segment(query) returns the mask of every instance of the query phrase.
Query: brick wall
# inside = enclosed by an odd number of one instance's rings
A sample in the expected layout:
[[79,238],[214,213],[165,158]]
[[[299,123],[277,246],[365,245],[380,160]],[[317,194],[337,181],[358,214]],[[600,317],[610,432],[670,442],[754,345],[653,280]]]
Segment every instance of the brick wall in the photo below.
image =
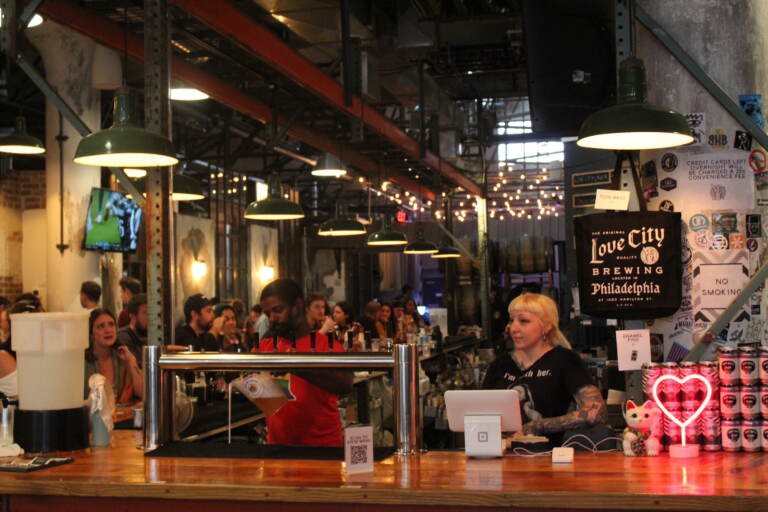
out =
[[40,171],[10,171],[4,178],[0,179],[0,295],[12,300],[22,292],[22,269],[21,252],[22,236],[21,213],[25,209],[45,208],[46,198],[46,191],[45,170]]

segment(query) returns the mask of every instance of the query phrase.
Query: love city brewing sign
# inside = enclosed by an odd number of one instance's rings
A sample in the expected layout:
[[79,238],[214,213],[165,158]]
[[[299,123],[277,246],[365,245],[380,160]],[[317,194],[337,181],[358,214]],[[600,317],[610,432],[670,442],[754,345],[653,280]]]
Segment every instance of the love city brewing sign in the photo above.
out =
[[681,219],[679,213],[663,212],[609,212],[582,216],[574,219],[578,263],[580,308],[583,313],[605,318],[646,319],[671,315],[679,308],[682,296],[681,263]]

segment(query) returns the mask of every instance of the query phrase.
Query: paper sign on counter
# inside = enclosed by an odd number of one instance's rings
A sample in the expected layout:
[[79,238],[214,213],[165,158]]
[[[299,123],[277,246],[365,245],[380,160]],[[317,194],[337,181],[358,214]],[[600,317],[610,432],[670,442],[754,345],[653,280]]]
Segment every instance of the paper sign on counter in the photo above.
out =
[[373,427],[369,425],[359,426],[349,426],[344,429],[344,444],[345,466],[347,474],[373,472]]
[[594,208],[596,209],[613,210],[624,211],[628,210],[630,197],[630,192],[626,191],[607,189],[597,189],[596,194],[596,198]]
[[650,334],[648,329],[638,329],[636,330],[626,330],[616,331],[617,352],[619,371],[641,370],[642,363],[651,362],[651,357]]

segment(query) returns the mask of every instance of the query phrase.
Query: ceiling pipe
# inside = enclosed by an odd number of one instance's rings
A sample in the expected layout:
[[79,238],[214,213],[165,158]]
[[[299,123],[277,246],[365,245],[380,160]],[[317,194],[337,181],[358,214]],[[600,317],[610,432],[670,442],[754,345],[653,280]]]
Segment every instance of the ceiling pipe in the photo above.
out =
[[448,162],[428,151],[420,158],[420,144],[356,95],[352,97],[351,105],[346,106],[344,100],[344,88],[337,82],[282,41],[264,26],[244,16],[228,2],[221,0],[209,0],[205,2],[194,0],[169,0],[175,5],[224,36],[236,42],[271,67],[337,109],[360,120],[371,130],[385,138],[409,156],[440,173],[448,180],[475,196],[483,196],[481,187]]
[[[56,22],[66,26],[106,46],[121,52],[125,51],[129,57],[139,62],[144,62],[144,50],[142,38],[133,34],[126,34],[121,26],[101,16],[82,8],[68,0],[49,0],[40,7],[41,14]],[[178,57],[173,56],[171,65],[172,77],[199,89],[208,94],[212,98],[240,113],[265,124],[272,122],[273,112],[267,105],[227,82],[223,81]],[[304,142],[320,151],[327,151],[338,155],[343,153],[345,162],[352,166],[373,180],[385,176],[396,185],[429,200],[435,201],[435,193],[422,185],[406,178],[391,174],[372,159],[366,157],[348,146],[342,145],[330,138],[319,134],[313,129],[301,123],[295,122],[288,130],[288,135]],[[285,123],[286,119],[278,117],[278,125]]]

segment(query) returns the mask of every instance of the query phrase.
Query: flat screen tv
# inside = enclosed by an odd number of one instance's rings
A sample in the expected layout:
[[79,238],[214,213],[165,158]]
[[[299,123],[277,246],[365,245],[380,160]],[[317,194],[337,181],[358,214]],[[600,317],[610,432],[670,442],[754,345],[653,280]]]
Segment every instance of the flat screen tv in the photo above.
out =
[[138,245],[138,238],[142,217],[142,210],[133,200],[126,198],[123,194],[102,188],[93,188],[87,213],[85,234],[83,246],[87,250],[93,250],[115,252],[132,252],[136,250]]

